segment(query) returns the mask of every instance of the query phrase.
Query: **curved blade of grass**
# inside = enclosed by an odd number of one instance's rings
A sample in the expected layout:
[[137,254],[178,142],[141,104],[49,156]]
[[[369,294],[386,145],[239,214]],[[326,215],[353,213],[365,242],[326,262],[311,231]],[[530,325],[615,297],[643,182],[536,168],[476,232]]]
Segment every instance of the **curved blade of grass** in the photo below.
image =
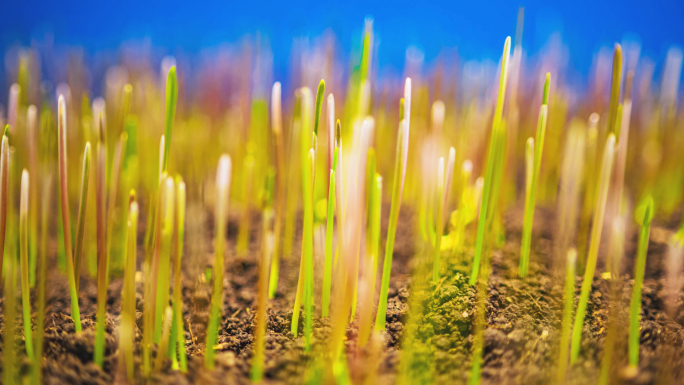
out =
[[79,203],[77,226],[74,255],[74,264],[76,287],[77,291],[80,286],[80,270],[83,251],[83,245],[85,225],[88,191],[91,155],[91,147],[90,142],[87,142],[85,146],[82,170],[81,187]]
[[533,167],[529,184],[529,189],[526,194],[525,205],[523,231],[521,245],[521,252],[519,274],[522,277],[527,277],[529,269],[529,258],[533,223],[536,200],[536,193],[541,165],[541,159],[543,150],[548,111],[548,98],[550,78],[550,73],[547,73],[544,85],[543,100],[540,110],[538,123],[535,141]]
[[164,135],[165,139],[165,143],[162,164],[162,171],[166,171],[167,169],[169,155],[172,136],[173,124],[175,116],[178,93],[178,86],[177,82],[176,65],[170,67],[168,72],[166,86],[166,99],[165,130]]
[[329,312],[332,271],[334,219],[336,203],[335,198],[336,189],[335,188],[335,180],[339,149],[336,147],[334,151],[334,155],[332,164],[332,168],[330,171],[327,212],[326,221],[326,243],[323,280],[322,289],[322,317],[327,317]]
[[639,235],[639,240],[637,252],[637,257],[635,265],[634,282],[630,305],[629,343],[628,347],[629,363],[630,366],[636,368],[639,362],[640,322],[639,318],[641,313],[642,291],[650,232],[651,223],[653,216],[653,199],[649,196],[641,207],[645,206],[645,212],[643,215],[642,223]]
[[220,157],[217,173],[217,194],[215,224],[215,256],[212,300],[210,317],[206,336],[204,365],[206,369],[213,369],[215,361],[214,357],[215,353],[215,345],[217,340],[220,317],[219,311],[222,311],[223,294],[224,259],[225,237],[231,178],[231,159],[229,155],[225,154]]
[[411,94],[411,79],[407,77],[404,92],[404,102],[400,103],[401,109],[399,113],[404,115],[400,123],[397,138],[397,142],[395,160],[395,166],[393,178],[392,197],[382,275],[381,288],[374,330],[377,331],[384,331],[386,322],[387,301],[389,290],[389,282],[391,274],[394,244],[405,180],[408,156],[409,144],[410,116]]
[[506,37],[501,63],[501,68],[498,97],[493,122],[493,126],[489,146],[489,152],[486,165],[486,169],[482,199],[480,207],[477,231],[476,246],[472,269],[469,284],[473,285],[477,282],[483,250],[487,218],[491,217],[489,210],[491,204],[490,199],[490,195],[492,195],[492,185],[494,181],[494,170],[497,157],[499,156],[497,148],[498,131],[502,129],[502,117],[504,100],[506,92],[508,65],[510,50],[510,37]]
[[595,271],[600,241],[603,228],[603,222],[614,158],[615,138],[614,134],[610,134],[606,143],[602,161],[601,171],[599,179],[591,236],[590,248],[587,257],[585,272],[579,301],[577,307],[573,329],[571,349],[571,363],[573,363],[578,359],[583,325],[588,302]]
[[[78,302],[78,293],[76,289],[74,263],[72,256],[71,231],[69,215],[69,208],[67,182],[67,168],[66,127],[67,123],[66,114],[66,106],[64,96],[60,95],[58,99],[58,122],[59,166],[60,195],[62,215],[62,222],[64,235],[63,239],[66,256],[68,278],[71,303],[71,310],[76,332],[80,334],[81,330],[80,312]],[[3,153],[6,146],[3,141]]]

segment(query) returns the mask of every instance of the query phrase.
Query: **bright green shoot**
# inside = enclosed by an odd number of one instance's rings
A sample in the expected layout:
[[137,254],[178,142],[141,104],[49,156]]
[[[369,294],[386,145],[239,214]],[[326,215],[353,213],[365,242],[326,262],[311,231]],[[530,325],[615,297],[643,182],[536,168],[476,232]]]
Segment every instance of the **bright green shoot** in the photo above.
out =
[[272,246],[273,235],[270,228],[273,217],[274,174],[270,171],[266,177],[264,191],[264,208],[262,216],[262,240],[259,257],[258,266],[259,273],[257,295],[257,305],[255,317],[254,342],[254,351],[250,373],[250,377],[253,382],[257,383],[261,382],[263,376],[265,349],[265,340],[267,320],[269,273],[269,262],[273,247]]
[[229,155],[223,154],[219,160],[216,184],[217,193],[215,221],[215,255],[212,299],[210,317],[206,335],[205,354],[204,364],[206,369],[213,369],[215,362],[215,346],[217,339],[223,300],[224,255],[228,207],[231,178],[231,159]]
[[435,224],[436,229],[436,234],[434,248],[433,281],[438,282],[440,277],[439,273],[441,254],[441,245],[444,226],[444,217],[448,198],[450,194],[450,189],[453,176],[453,172],[455,160],[455,149],[451,146],[449,154],[447,169],[445,174],[443,157],[439,159],[437,181],[437,220]]
[[[82,329],[81,327],[80,314],[78,302],[78,293],[76,288],[74,262],[72,258],[71,229],[70,225],[67,180],[67,137],[66,132],[67,126],[66,111],[66,104],[63,94],[58,97],[58,139],[60,195],[62,219],[64,248],[66,254],[67,270],[71,303],[71,310],[76,332],[80,333]],[[5,148],[5,138],[3,138],[3,154],[6,153]],[[3,162],[9,162],[5,158],[3,155]],[[6,174],[2,176],[5,183]],[[3,194],[3,200],[5,200],[6,194]],[[2,171],[6,173],[5,166]]]
[[338,159],[339,147],[335,147],[332,166],[332,170],[330,170],[327,212],[325,260],[324,267],[322,301],[322,317],[327,317],[329,313],[329,309],[331,285],[332,274],[333,242],[334,220],[334,215],[336,203],[335,198],[335,179]]
[[520,277],[527,277],[529,269],[529,261],[533,221],[536,201],[536,193],[540,170],[548,112],[548,98],[550,78],[550,73],[547,73],[544,85],[542,106],[540,108],[539,117],[535,141],[533,143],[534,150],[533,167],[529,184],[529,188],[526,192],[523,229],[521,245],[521,253],[519,271]]
[[380,232],[380,228],[382,197],[382,185],[383,179],[379,174],[375,173],[370,185],[370,194],[368,216],[368,240],[366,260],[364,267],[364,288],[360,312],[358,347],[365,347],[371,337],[372,321],[372,304],[375,292],[377,276],[377,268],[379,256]]
[[622,69],[622,49],[620,44],[616,43],[614,49],[612,72],[611,93],[609,111],[608,132],[614,133],[617,141],[620,139],[620,126],[618,122],[620,114],[618,112],[620,92]]
[[104,102],[102,102],[102,109],[98,108],[99,112],[98,118],[100,123],[99,141],[97,148],[98,161],[97,166],[96,184],[97,252],[97,305],[96,318],[97,322],[94,352],[94,362],[102,368],[104,359],[105,331],[108,270],[108,266],[106,240],[107,229],[106,220],[106,210],[107,204],[105,198],[107,150],[105,139],[106,137],[104,111]]
[[163,363],[166,357],[170,338],[171,326],[173,315],[173,311],[171,306],[167,306],[164,311],[163,316],[164,320],[162,328],[162,336],[160,340],[159,350],[158,351],[155,362],[155,371],[160,372],[162,368]]
[[558,368],[557,379],[556,383],[561,384],[565,382],[566,373],[569,360],[569,347],[571,334],[572,316],[575,294],[575,274],[577,255],[577,250],[573,248],[567,251],[567,262],[564,292],[564,306],[562,320]]
[[637,368],[639,359],[640,319],[642,296],[642,289],[644,278],[651,223],[653,216],[653,199],[649,196],[637,211],[636,215],[641,223],[635,268],[634,279],[634,285],[632,293],[630,306],[628,351],[629,355],[629,365]]
[[80,286],[80,270],[82,258],[87,203],[90,168],[91,156],[91,147],[90,142],[87,142],[84,150],[80,197],[78,213],[78,217],[76,239],[74,254],[74,263],[76,286],[77,291]]
[[275,82],[272,89],[271,106],[271,117],[272,129],[274,136],[276,156],[276,200],[274,224],[274,242],[269,285],[269,298],[273,298],[277,289],[280,263],[282,225],[285,212],[285,192],[286,188],[285,161],[284,145],[283,141],[282,126],[281,85],[279,82]]
[[48,228],[48,224],[52,218],[49,214],[51,206],[52,190],[52,176],[49,172],[42,184],[41,209],[41,238],[40,249],[38,257],[38,272],[37,299],[38,303],[37,308],[37,317],[35,333],[35,353],[38,358],[34,367],[34,374],[35,384],[42,384],[42,365],[41,361],[43,349],[44,334],[45,316],[46,290],[47,262],[47,242],[49,237]]
[[313,305],[314,287],[313,276],[314,272],[313,259],[313,223],[314,219],[313,206],[313,175],[315,168],[315,153],[313,147],[309,152],[308,172],[304,176],[306,181],[312,181],[309,183],[304,183],[304,236],[305,276],[304,298],[305,314],[305,351],[309,351],[311,347],[311,342],[313,323]]
[[503,147],[498,144],[498,142],[504,129],[502,122],[503,107],[507,84],[508,64],[510,52],[510,37],[506,37],[501,64],[500,79],[498,97],[493,122],[492,133],[490,139],[483,190],[478,222],[475,253],[469,284],[473,285],[477,282],[484,246],[486,225],[488,218],[493,215],[489,211],[490,207],[496,202],[490,202],[495,176],[495,167],[499,165],[498,159],[502,157]]
[[28,224],[29,194],[29,173],[25,168],[22,173],[21,180],[20,211],[20,224],[19,233],[20,245],[21,277],[22,309],[23,314],[24,330],[26,353],[28,360],[34,360],[34,349],[32,337],[31,320],[30,288],[29,281]]
[[169,155],[172,136],[173,124],[175,116],[178,93],[178,84],[176,71],[176,67],[172,66],[168,72],[166,86],[166,104],[165,127],[164,138],[165,136],[165,145],[163,154],[162,171],[166,171],[167,169]]
[[5,133],[2,138],[0,153],[0,277],[3,277],[2,271],[4,260],[4,252],[6,236],[7,214],[8,189],[9,181],[9,155],[8,130],[6,126]]
[[318,86],[316,97],[315,113],[314,128],[314,133],[317,137],[320,124],[320,120],[322,112],[322,105],[325,92],[325,82],[322,78]]
[[122,313],[121,326],[120,345],[122,352],[122,357],[125,362],[126,374],[129,381],[134,380],[134,354],[135,332],[135,285],[136,263],[137,231],[137,227],[139,207],[135,199],[135,192],[133,189],[130,194],[130,199],[127,228],[126,243],[126,252],[124,274],[124,280],[122,294]]
[[167,177],[164,186],[163,199],[164,205],[161,238],[161,252],[159,256],[159,261],[157,275],[155,330],[154,341],[160,344],[163,334],[164,321],[166,305],[168,305],[169,293],[170,263],[174,221],[175,185],[172,177]]
[[572,335],[571,352],[571,363],[575,362],[579,356],[579,351],[583,324],[592,284],[594,276],[603,226],[603,222],[608,193],[613,165],[615,148],[615,138],[614,134],[610,134],[606,143],[603,156],[596,197],[596,205],[593,217],[589,252],[587,256],[585,272],[581,290],[580,298],[577,307]]
[[[184,242],[185,224],[186,192],[186,185],[180,176],[176,176],[176,230],[174,234],[176,238],[174,268],[173,309],[174,314],[173,317],[170,352],[177,352],[181,373],[187,373],[187,358],[185,348],[185,336],[183,320],[181,276],[182,267],[181,264],[183,253]],[[176,362],[176,356],[172,354],[172,361]],[[175,341],[175,349],[172,347]]]
[[391,273],[394,245],[405,179],[407,165],[409,144],[411,89],[411,79],[407,77],[404,92],[404,103],[401,104],[403,117],[399,125],[396,150],[394,175],[393,176],[392,198],[383,266],[381,289],[374,330],[376,331],[384,331],[386,323],[387,300],[389,291],[389,284]]

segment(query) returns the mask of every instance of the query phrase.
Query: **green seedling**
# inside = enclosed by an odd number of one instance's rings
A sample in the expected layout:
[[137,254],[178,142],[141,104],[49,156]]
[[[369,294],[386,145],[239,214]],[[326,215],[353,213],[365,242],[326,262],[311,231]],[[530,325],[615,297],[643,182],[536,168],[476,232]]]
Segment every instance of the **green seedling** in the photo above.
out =
[[210,317],[207,332],[205,348],[206,347],[204,363],[206,369],[213,369],[215,361],[215,345],[217,340],[220,317],[220,311],[222,310],[223,298],[224,259],[225,239],[225,232],[227,224],[227,218],[231,177],[231,159],[229,155],[223,154],[219,160],[216,183],[217,193],[215,221],[215,256],[212,299]]
[[[176,237],[175,247],[174,270],[173,305],[173,318],[170,348],[170,352],[174,366],[179,368],[183,374],[187,372],[187,357],[185,347],[185,338],[183,318],[181,276],[182,267],[181,262],[183,254],[184,243],[185,225],[186,189],[185,183],[180,176],[176,176],[176,219],[174,236]],[[178,359],[176,357],[175,351],[177,350]],[[179,359],[179,366],[175,361]]]
[[646,259],[647,255],[651,224],[653,216],[653,199],[648,197],[638,210],[636,215],[641,225],[639,236],[639,241],[637,251],[637,257],[635,265],[634,282],[630,305],[628,352],[629,360],[629,365],[635,369],[638,365],[639,359],[640,323],[640,319],[642,296],[642,290],[645,272]]
[[3,348],[3,383],[8,384],[18,384],[17,371],[18,358],[16,352],[17,337],[15,332],[16,306],[16,299],[15,295],[17,282],[16,281],[16,275],[17,275],[15,258],[9,258],[5,261],[6,269],[4,276],[4,319]]
[[281,84],[277,82],[273,85],[271,101],[271,121],[275,144],[276,160],[276,200],[274,218],[274,240],[269,287],[269,298],[273,298],[277,289],[280,264],[282,226],[285,213],[286,176],[285,175],[285,158],[282,128]]
[[79,202],[77,229],[74,256],[74,264],[76,284],[76,288],[78,291],[80,284],[80,268],[82,263],[83,247],[86,214],[89,180],[91,156],[91,146],[89,142],[87,142],[84,150],[80,197]]
[[575,363],[579,356],[579,351],[582,331],[585,315],[595,271],[600,241],[603,228],[603,222],[614,158],[615,136],[610,134],[606,143],[603,156],[599,178],[598,189],[596,196],[596,205],[594,213],[590,246],[587,258],[584,277],[582,284],[580,297],[576,311],[572,337],[571,352],[571,363]]
[[559,385],[565,382],[567,369],[569,362],[570,345],[572,318],[575,294],[575,274],[577,255],[577,250],[573,248],[567,251],[566,275],[565,278],[564,295],[563,304],[564,302],[561,329],[560,345],[558,363],[558,370],[556,380]]
[[170,67],[167,75],[166,90],[166,99],[165,128],[164,135],[165,139],[164,150],[162,158],[162,171],[167,171],[168,159],[170,154],[170,150],[174,120],[175,116],[178,94],[178,83],[176,71],[176,66]]
[[391,273],[395,237],[404,186],[408,158],[409,142],[410,118],[411,94],[411,79],[407,78],[405,83],[403,104],[401,102],[403,118],[400,122],[397,140],[391,204],[383,266],[381,286],[378,308],[375,324],[375,331],[384,331],[386,322],[387,301],[389,290],[389,284]]
[[368,220],[369,224],[368,229],[368,253],[364,270],[365,285],[363,305],[360,312],[358,346],[365,347],[371,337],[372,325],[372,312],[373,308],[372,304],[375,292],[377,276],[377,267],[379,258],[380,228],[382,197],[382,177],[376,173],[369,187],[371,188],[370,194]]
[[106,135],[106,130],[104,114],[104,103],[98,118],[100,122],[99,140],[97,148],[97,154],[96,195],[97,240],[97,309],[96,316],[97,322],[94,355],[94,362],[102,368],[104,360],[106,309],[108,278],[108,266],[106,242],[107,227],[106,226],[106,210],[107,202],[105,201],[106,171],[107,154],[105,141]]
[[41,211],[41,227],[40,234],[41,240],[38,258],[38,265],[37,308],[37,316],[35,334],[35,355],[37,358],[34,368],[34,384],[38,385],[42,383],[42,364],[44,333],[45,319],[47,262],[47,243],[49,235],[48,228],[48,224],[50,221],[49,211],[51,207],[52,177],[51,173],[45,173],[46,176],[42,184]]
[[[68,278],[71,303],[71,310],[76,332],[80,333],[82,329],[81,327],[80,314],[78,302],[78,293],[76,288],[74,262],[72,258],[71,229],[70,225],[67,180],[67,148],[66,131],[67,127],[66,110],[66,104],[63,94],[58,97],[58,133],[59,175],[62,225],[64,234],[63,239],[66,256],[67,274]],[[5,143],[3,143],[3,153],[5,148]]]
[[161,372],[164,361],[167,355],[166,353],[168,349],[169,342],[171,330],[171,326],[173,315],[173,311],[171,306],[167,306],[163,314],[164,320],[162,330],[162,336],[160,340],[160,346],[156,357],[155,364],[155,372]]
[[333,244],[334,218],[336,202],[335,196],[336,192],[335,180],[339,151],[339,147],[335,147],[332,168],[330,171],[327,207],[326,226],[326,241],[324,269],[322,289],[322,308],[321,312],[322,317],[327,317],[329,313],[332,274]]
[[524,217],[519,274],[522,277],[527,277],[529,269],[529,259],[532,231],[532,226],[534,215],[536,200],[536,193],[540,170],[547,121],[548,109],[548,99],[550,80],[550,74],[547,72],[544,86],[542,106],[540,107],[539,118],[536,135],[536,138],[533,143],[534,150],[533,165],[528,184],[528,188],[526,192]]
[[135,191],[131,189],[128,217],[126,240],[125,242],[126,246],[124,280],[122,291],[122,304],[120,334],[119,340],[120,348],[122,353],[120,358],[124,360],[125,366],[127,381],[133,381],[134,377],[134,355],[135,333],[135,283],[137,248],[137,228],[139,207],[136,201]]
[[35,105],[30,105],[27,109],[26,127],[28,158],[28,167],[29,175],[33,176],[34,183],[30,183],[29,194],[29,280],[31,288],[35,286],[36,276],[36,265],[38,241],[38,182],[40,179],[38,168],[38,125],[37,121],[38,117],[38,111]]
[[446,174],[444,174],[444,158],[439,158],[437,181],[437,211],[436,234],[434,249],[433,270],[433,281],[438,282],[440,278],[440,262],[442,247],[442,238],[444,227],[444,214],[446,209],[447,201],[450,195],[450,189],[453,176],[453,172],[455,160],[455,149],[452,147],[450,148]]
[[611,276],[610,285],[610,303],[608,325],[603,350],[603,355],[601,361],[601,370],[598,383],[601,385],[608,385],[610,381],[611,369],[614,350],[619,328],[619,312],[623,305],[621,300],[622,286],[622,282],[619,278],[619,268],[624,251],[625,232],[624,219],[622,216],[616,216],[613,220],[611,230],[609,250],[609,260],[614,263],[613,270],[614,274]]
[[[485,238],[486,223],[490,217],[494,216],[490,211],[490,206],[494,206],[495,200],[490,201],[490,196],[495,195],[499,192],[492,188],[495,181],[495,172],[501,172],[500,164],[497,160],[503,157],[503,143],[499,143],[505,133],[502,121],[503,107],[506,91],[509,55],[510,55],[510,37],[506,37],[501,64],[498,97],[494,116],[486,166],[486,169],[478,222],[475,253],[469,284],[474,285],[477,281],[482,257]],[[492,211],[496,207],[491,207]]]
[[35,360],[31,324],[30,286],[29,279],[29,264],[28,247],[29,243],[28,239],[29,235],[28,224],[29,198],[29,176],[28,171],[24,168],[21,177],[20,214],[19,227],[21,275],[22,309],[24,325],[24,335],[27,359],[31,360]]
[[165,318],[165,310],[168,305],[169,295],[170,263],[174,224],[175,185],[172,177],[166,177],[164,181],[164,188],[162,196],[163,205],[164,204],[162,213],[160,244],[161,248],[155,259],[158,261],[157,268],[155,272],[157,285],[155,297],[156,301],[154,342],[158,344],[162,343],[164,323],[166,322]]
[[262,381],[265,356],[265,340],[267,321],[269,273],[269,262],[273,247],[273,234],[270,229],[274,214],[273,209],[273,194],[274,186],[273,179],[274,175],[272,173],[266,176],[264,207],[262,218],[262,239],[259,262],[259,273],[257,295],[257,309],[255,317],[255,326],[254,333],[255,337],[254,348],[250,377],[253,382],[258,383]]

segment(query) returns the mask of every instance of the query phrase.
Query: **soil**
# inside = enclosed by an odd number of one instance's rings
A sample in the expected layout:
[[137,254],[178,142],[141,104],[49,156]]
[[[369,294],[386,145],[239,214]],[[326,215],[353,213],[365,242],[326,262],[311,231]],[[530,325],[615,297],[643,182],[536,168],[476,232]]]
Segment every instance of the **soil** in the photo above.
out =
[[[385,333],[380,337],[381,348],[356,349],[356,321],[348,326],[346,343],[349,354],[349,370],[354,383],[372,382],[395,383],[402,377],[409,383],[466,383],[470,372],[477,298],[476,288],[467,285],[473,251],[443,256],[442,280],[414,293],[412,275],[429,252],[414,230],[414,216],[409,207],[403,207],[399,223],[389,295]],[[537,209],[529,278],[523,280],[517,277],[522,211],[517,207],[505,215],[506,241],[491,253],[491,272],[488,287],[482,378],[483,384],[546,384],[555,382],[563,301],[563,281],[555,277],[551,268],[553,218],[550,210]],[[248,384],[251,363],[257,280],[257,256],[260,222],[256,215],[252,222],[253,234],[249,252],[242,256],[234,254],[238,217],[230,217],[228,235],[230,252],[226,259],[223,311],[215,370],[208,371],[203,368],[204,335],[210,303],[210,284],[199,274],[183,276],[183,302],[188,358],[188,374],[171,370],[170,361],[147,381],[137,372],[136,383],[183,384]],[[633,263],[636,246],[636,230],[631,230],[621,272],[617,335],[612,382],[630,384],[683,383],[684,376],[684,291],[676,298],[676,316],[670,318],[665,311],[663,263],[666,255],[669,230],[656,224],[651,235],[643,294],[639,369],[635,372],[626,371],[627,356],[626,339]],[[79,298],[84,333],[74,334],[66,277],[55,266],[51,266],[48,281],[43,376],[45,384],[109,384],[123,380],[117,373],[117,338],[122,280],[114,277],[109,285],[105,363],[102,369],[93,363],[96,298],[96,283],[86,275],[82,277]],[[266,343],[265,384],[304,383],[311,375],[315,356],[304,352],[301,334],[295,339],[290,327],[299,263],[298,255],[282,259],[280,282],[276,296],[270,303]],[[586,315],[579,361],[568,369],[568,384],[595,383],[598,376],[609,316],[610,282],[596,275]],[[183,273],[201,271],[212,258],[211,250],[194,255],[186,249]],[[329,319],[320,319],[320,310],[316,309],[314,325],[314,349],[323,345],[330,330]],[[21,373],[29,372],[22,339],[18,345],[18,354],[23,357]],[[142,282],[137,282],[137,309],[143,310]],[[206,216],[205,242],[211,244],[211,220]],[[402,349],[408,329],[414,331],[410,349]],[[409,306],[419,305],[424,311],[409,318]],[[18,308],[16,335],[24,335]],[[576,302],[582,281],[579,274],[576,281]],[[389,207],[385,206],[382,214],[387,221]],[[0,319],[0,333],[4,333],[4,319]],[[293,248],[299,251],[299,234]],[[407,365],[400,364],[411,353]],[[137,337],[139,346],[141,334],[138,328]],[[135,359],[142,361],[138,350]],[[385,239],[386,222],[381,239]]]

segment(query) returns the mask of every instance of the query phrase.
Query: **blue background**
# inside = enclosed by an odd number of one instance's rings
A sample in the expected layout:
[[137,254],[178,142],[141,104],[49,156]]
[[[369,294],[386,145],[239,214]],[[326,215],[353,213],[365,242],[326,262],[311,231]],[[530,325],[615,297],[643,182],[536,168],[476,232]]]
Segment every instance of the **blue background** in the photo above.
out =
[[642,55],[650,56],[658,65],[655,73],[658,77],[667,50],[672,44],[684,46],[684,5],[682,0],[626,1],[577,1],[555,4],[545,1],[528,1],[523,3],[504,1],[439,1],[435,2],[415,1],[378,2],[374,1],[352,1],[328,3],[317,1],[264,2],[252,1],[211,1],[207,2],[181,1],[149,2],[125,0],[114,1],[33,1],[3,1],[0,25],[0,50],[19,44],[27,45],[34,39],[43,39],[47,32],[52,34],[56,44],[80,45],[91,51],[116,48],[122,41],[149,37],[153,45],[190,53],[225,42],[233,42],[246,34],[253,34],[258,31],[270,39],[277,76],[286,73],[293,37],[318,36],[328,28],[332,29],[345,53],[358,45],[365,16],[373,16],[375,30],[380,42],[377,60],[380,68],[387,65],[403,68],[406,47],[413,44],[424,51],[426,63],[435,58],[443,47],[456,47],[461,58],[498,60],[505,36],[515,34],[518,6],[525,6],[523,46],[530,53],[538,52],[552,32],[559,32],[570,53],[570,67],[586,76],[591,66],[593,56],[601,46],[610,47],[627,36],[637,37],[642,44]]

